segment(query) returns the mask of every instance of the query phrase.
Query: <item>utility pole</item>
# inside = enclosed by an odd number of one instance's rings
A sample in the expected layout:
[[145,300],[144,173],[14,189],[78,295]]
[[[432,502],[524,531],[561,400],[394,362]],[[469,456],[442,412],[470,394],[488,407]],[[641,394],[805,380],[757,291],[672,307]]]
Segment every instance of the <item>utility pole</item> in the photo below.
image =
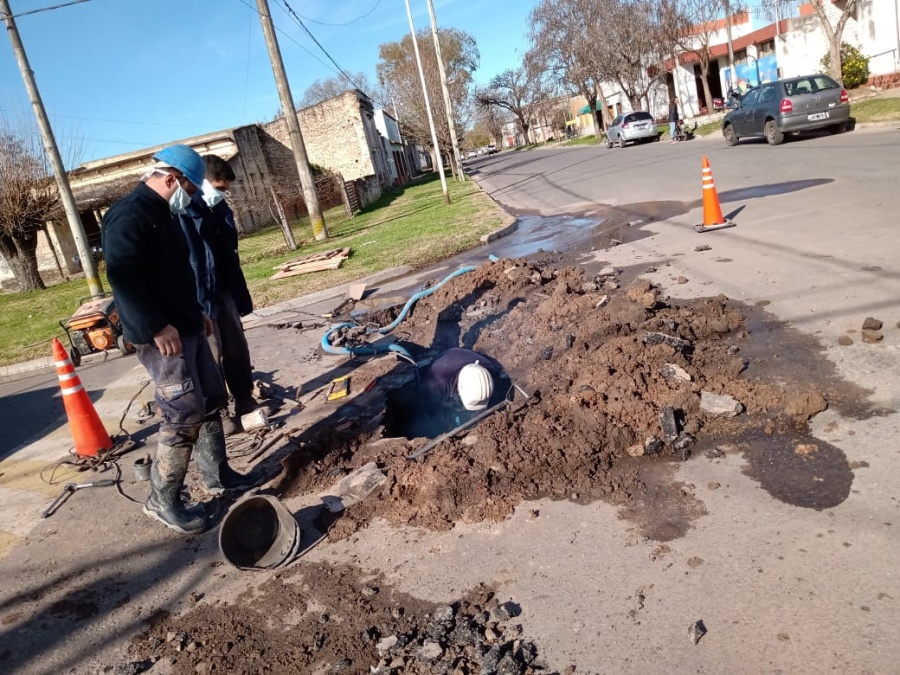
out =
[[736,83],[736,76],[734,58],[733,41],[732,36],[731,13],[729,0],[724,0],[724,7],[726,16],[725,19],[727,39],[728,59],[731,72],[731,79],[733,83]]
[[430,103],[424,72],[422,65],[416,34],[410,7],[409,0],[405,0],[406,7],[410,28],[413,45],[425,103],[436,158],[436,162],[439,173],[445,203],[450,204],[450,199],[443,167],[443,163],[439,146]]
[[329,236],[316,192],[314,179],[309,163],[303,138],[276,36],[267,0],[257,0],[257,7],[285,119],[305,202],[308,210],[313,233],[316,240],[325,240]]
[[439,42],[439,37],[433,3],[433,0],[427,0],[431,22],[433,38],[441,82],[444,100],[447,113],[447,117],[457,175],[460,181],[465,181],[465,174],[463,170],[462,161],[459,149],[446,73]]
[[16,59],[25,84],[45,150],[50,161],[61,199],[91,295],[95,296],[103,293],[103,289],[81,220],[62,160],[40,94],[9,5],[9,0],[0,0],[0,13],[6,24]]

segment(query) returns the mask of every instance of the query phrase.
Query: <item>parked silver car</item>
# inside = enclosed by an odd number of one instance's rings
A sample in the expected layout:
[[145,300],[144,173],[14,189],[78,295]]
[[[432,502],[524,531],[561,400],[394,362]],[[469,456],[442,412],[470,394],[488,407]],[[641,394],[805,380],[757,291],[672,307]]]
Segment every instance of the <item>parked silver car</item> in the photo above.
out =
[[748,91],[724,118],[722,130],[727,144],[731,146],[737,145],[743,137],[765,137],[770,146],[782,143],[786,133],[826,128],[832,133],[840,133],[846,129],[850,113],[849,93],[827,75],[817,74],[769,82]]
[[615,143],[621,148],[628,142],[638,143],[649,140],[659,140],[657,124],[650,113],[643,111],[635,111],[618,115],[608,129],[606,136],[606,147],[611,148]]

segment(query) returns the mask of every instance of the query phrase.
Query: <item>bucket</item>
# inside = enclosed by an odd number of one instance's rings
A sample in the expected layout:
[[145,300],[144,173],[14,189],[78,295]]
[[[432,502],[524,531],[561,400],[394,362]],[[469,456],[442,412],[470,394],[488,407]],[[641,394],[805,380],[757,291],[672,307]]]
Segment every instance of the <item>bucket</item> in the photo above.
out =
[[250,413],[241,416],[240,420],[241,428],[245,431],[249,431],[262,428],[267,426],[269,422],[267,412],[265,408],[258,408]]
[[136,460],[133,465],[135,480],[139,482],[150,480],[150,475],[152,463],[152,459],[148,456]]
[[293,515],[281,501],[269,495],[252,495],[239,501],[233,505],[222,521],[219,532],[219,547],[222,554],[229,563],[238,569],[253,570],[275,569],[289,563],[296,555],[300,549],[301,531],[299,525]]

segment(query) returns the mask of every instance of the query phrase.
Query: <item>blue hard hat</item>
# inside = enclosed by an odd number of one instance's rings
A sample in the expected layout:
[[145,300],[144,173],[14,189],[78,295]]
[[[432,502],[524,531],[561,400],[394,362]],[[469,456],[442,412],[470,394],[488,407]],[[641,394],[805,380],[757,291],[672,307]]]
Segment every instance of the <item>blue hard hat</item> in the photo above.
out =
[[154,159],[180,171],[193,185],[200,189],[202,185],[206,168],[205,163],[201,156],[189,146],[183,145],[174,145],[162,149],[153,156]]

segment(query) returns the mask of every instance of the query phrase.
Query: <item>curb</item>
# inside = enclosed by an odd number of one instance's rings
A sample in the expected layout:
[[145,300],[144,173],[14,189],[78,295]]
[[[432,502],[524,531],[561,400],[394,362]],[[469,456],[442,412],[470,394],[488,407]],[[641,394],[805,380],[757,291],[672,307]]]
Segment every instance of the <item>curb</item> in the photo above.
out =
[[506,223],[498,229],[484,235],[480,238],[481,244],[487,244],[493,242],[514,232],[518,229],[519,223],[518,218],[511,216],[507,216]]
[[0,377],[6,377],[34,371],[50,367],[54,365],[54,361],[52,357],[43,357],[41,358],[23,362],[11,364],[7,366],[0,366]]

